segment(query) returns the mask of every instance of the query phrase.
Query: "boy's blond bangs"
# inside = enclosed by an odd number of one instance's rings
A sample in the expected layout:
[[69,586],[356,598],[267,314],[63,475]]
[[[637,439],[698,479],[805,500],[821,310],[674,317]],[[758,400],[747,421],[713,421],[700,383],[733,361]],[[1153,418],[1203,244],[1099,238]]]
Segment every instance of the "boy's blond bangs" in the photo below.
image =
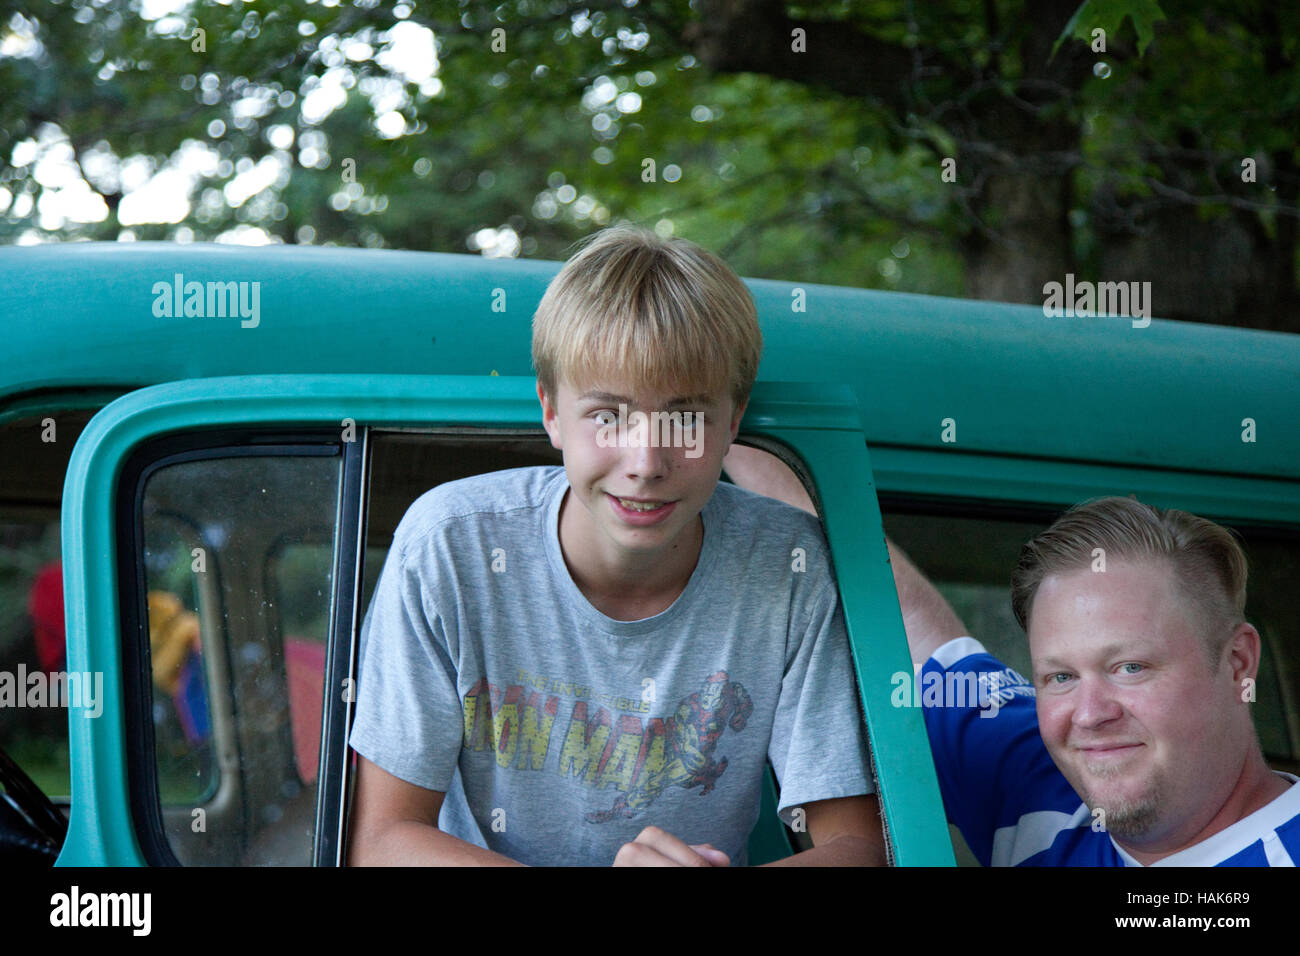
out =
[[555,276],[534,317],[533,362],[543,386],[551,396],[561,380],[579,388],[597,387],[649,392],[668,398],[730,396],[738,408],[747,398],[757,372],[762,343],[752,298],[735,273],[714,255],[682,239],[665,240],[652,233],[630,227],[614,227],[599,233]]

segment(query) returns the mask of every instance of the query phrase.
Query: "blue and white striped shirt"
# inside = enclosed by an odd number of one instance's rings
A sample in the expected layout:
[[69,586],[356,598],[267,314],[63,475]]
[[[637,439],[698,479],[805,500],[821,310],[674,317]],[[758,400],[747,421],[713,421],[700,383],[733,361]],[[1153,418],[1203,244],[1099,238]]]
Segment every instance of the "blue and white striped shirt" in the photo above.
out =
[[[929,698],[923,692],[924,713],[948,820],[960,830],[977,858],[986,866],[1141,866],[1103,830],[1093,828],[1094,817],[1053,762],[1039,734],[1032,684],[990,655],[980,643],[966,636],[943,645],[924,664],[918,677],[918,687],[934,692]],[[1293,784],[1286,792],[1255,812],[1201,842],[1157,861],[1156,866],[1293,866],[1300,861],[1300,778],[1280,773]],[[945,693],[945,688],[978,687],[977,693]]]

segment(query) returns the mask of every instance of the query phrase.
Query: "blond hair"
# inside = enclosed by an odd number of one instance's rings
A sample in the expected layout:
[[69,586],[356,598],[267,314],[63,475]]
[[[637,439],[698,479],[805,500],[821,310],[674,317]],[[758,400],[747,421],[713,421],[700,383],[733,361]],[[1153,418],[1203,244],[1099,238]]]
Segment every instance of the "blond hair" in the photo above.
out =
[[561,380],[580,387],[604,381],[625,381],[672,396],[731,396],[737,409],[746,402],[756,376],[763,343],[753,300],[738,276],[719,257],[684,239],[665,239],[650,231],[620,224],[591,236],[551,281],[534,316],[532,350],[534,367],[546,393],[552,396]]
[[1093,565],[1095,549],[1101,549],[1107,562],[1163,560],[1174,572],[1175,581],[1190,605],[1198,610],[1206,651],[1213,666],[1236,626],[1244,620],[1248,562],[1234,532],[1208,520],[1178,509],[1163,510],[1143,504],[1134,498],[1106,497],[1076,505],[1023,547],[1012,580],[1012,607],[1018,621],[1026,630],[1037,588],[1048,575],[1079,570]]

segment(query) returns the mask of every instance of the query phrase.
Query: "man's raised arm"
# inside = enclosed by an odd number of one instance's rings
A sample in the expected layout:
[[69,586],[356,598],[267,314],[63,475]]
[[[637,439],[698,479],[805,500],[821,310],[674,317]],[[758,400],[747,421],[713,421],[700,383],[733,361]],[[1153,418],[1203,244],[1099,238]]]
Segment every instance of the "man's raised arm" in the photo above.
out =
[[915,666],[920,666],[940,647],[950,641],[970,634],[946,600],[897,545],[887,539],[887,545],[912,660]]
[[[964,625],[940,593],[892,541],[887,541],[890,559],[913,664],[921,665],[941,646],[951,640],[969,635]],[[799,479],[780,459],[760,449],[734,444],[724,461],[724,468],[734,483],[743,488],[784,502],[816,515],[811,500]]]

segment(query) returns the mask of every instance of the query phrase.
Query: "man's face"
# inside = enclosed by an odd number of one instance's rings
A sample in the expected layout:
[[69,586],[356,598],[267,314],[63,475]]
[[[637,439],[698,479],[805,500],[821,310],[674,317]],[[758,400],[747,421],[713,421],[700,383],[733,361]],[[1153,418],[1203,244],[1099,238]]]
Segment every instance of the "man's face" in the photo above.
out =
[[657,395],[613,381],[578,387],[562,381],[550,397],[538,386],[545,426],[555,447],[563,451],[564,464],[574,500],[565,507],[576,506],[580,541],[614,558],[635,553],[641,557],[673,548],[687,531],[694,535],[694,523],[716,488],[727,449],[735,437],[744,408],[735,409],[729,396]]
[[1033,601],[1029,631],[1040,733],[1054,761],[1090,808],[1104,810],[1103,826],[1116,837],[1136,845],[1175,842],[1182,834],[1195,835],[1214,816],[1237,780],[1248,755],[1242,736],[1243,707],[1229,655],[1221,655],[1220,665],[1211,670],[1192,606],[1179,590],[1171,569],[1165,562],[1115,562],[1103,573],[1086,569],[1045,577]]

